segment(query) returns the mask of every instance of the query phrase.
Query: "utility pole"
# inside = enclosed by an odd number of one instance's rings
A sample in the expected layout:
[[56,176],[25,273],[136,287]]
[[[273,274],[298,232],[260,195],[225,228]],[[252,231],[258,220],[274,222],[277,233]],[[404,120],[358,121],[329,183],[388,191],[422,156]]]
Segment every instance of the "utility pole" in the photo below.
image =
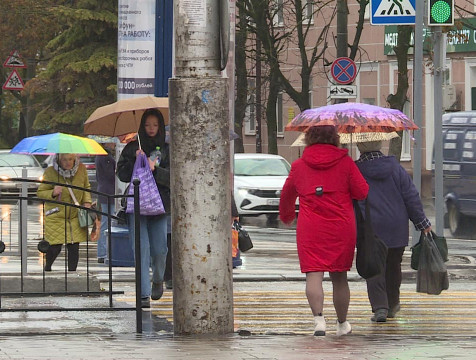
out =
[[262,153],[262,134],[261,119],[262,115],[261,90],[262,86],[261,61],[261,40],[256,35],[256,93],[255,98],[256,104],[255,108],[256,124],[256,153]]
[[434,57],[433,61],[434,65],[434,141],[435,167],[434,177],[435,181],[435,211],[436,233],[439,234],[443,234],[444,230],[444,219],[445,205],[443,195],[443,151],[442,128],[442,83],[442,52],[443,54],[442,47],[447,45],[443,43],[442,29],[441,26],[436,26],[434,33]]
[[[348,57],[348,11],[347,0],[337,0],[337,12],[336,16],[337,26],[336,52],[337,58],[344,57]],[[334,103],[343,103],[347,102],[347,99],[336,99]]]
[[[413,81],[413,113],[414,121],[419,128],[419,130],[414,131],[413,162],[413,181],[419,193],[421,194],[421,180],[422,158],[422,125],[423,109],[421,105],[423,101],[423,32],[424,18],[423,14],[424,10],[424,1],[416,1],[416,6],[414,48]],[[416,244],[419,240],[420,233],[413,229],[412,243]]]
[[[34,119],[35,112],[34,114],[32,103],[32,99],[31,95],[28,95],[26,101],[26,111],[25,118],[26,132],[26,136],[32,136],[32,130]],[[26,82],[34,78],[36,73],[36,65],[37,63],[35,58],[27,58],[27,66],[25,82]]]
[[231,237],[231,200],[228,99],[227,79],[222,78],[220,68],[220,33],[219,13],[216,0],[203,0],[204,7],[188,0],[175,0],[174,5],[175,61],[175,77],[169,81],[169,97],[171,133],[171,175],[174,294],[173,304],[174,322],[174,333],[178,335],[225,334],[233,332],[233,309]]

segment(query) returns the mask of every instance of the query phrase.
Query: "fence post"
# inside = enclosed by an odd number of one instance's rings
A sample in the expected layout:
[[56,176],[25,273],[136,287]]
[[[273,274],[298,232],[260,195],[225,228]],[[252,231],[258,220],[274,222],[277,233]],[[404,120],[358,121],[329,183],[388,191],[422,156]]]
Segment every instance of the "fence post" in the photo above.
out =
[[135,283],[136,293],[136,333],[142,333],[142,318],[141,295],[141,264],[140,223],[140,218],[139,189],[140,179],[133,179],[134,193],[134,224],[135,232],[134,230],[135,238],[135,277],[136,285]]
[[[20,238],[21,246],[20,244],[21,254],[21,290],[23,293],[23,276],[27,274],[27,221],[27,200],[23,200],[28,197],[27,187],[27,183],[22,181],[21,184],[21,197],[24,198],[20,200]],[[23,166],[22,171],[22,178],[27,180],[27,168]]]

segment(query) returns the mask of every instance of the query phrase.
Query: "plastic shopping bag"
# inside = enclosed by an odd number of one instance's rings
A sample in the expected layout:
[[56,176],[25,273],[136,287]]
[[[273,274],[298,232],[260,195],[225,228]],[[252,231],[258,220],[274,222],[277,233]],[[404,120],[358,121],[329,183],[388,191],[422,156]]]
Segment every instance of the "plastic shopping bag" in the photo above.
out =
[[417,275],[417,292],[435,295],[440,294],[442,290],[447,290],[449,287],[449,283],[447,269],[439,250],[432,237],[427,234],[421,240],[422,244]]
[[[131,180],[138,179],[140,180],[139,191],[139,195],[140,215],[157,215],[164,214],[165,212],[164,206],[152,172],[145,154],[139,154],[137,157],[135,162]],[[126,213],[133,213],[134,209],[134,197],[128,197],[127,202]],[[132,184],[129,188],[129,195],[134,194],[134,187]]]
[[[444,262],[448,262],[448,248],[446,238],[441,236],[437,236],[432,230],[431,233],[427,236],[431,236],[437,247],[439,251]],[[428,235],[422,232],[420,237],[420,241],[415,245],[411,248],[412,252],[411,257],[411,269],[418,270],[420,256],[422,244],[422,238]]]

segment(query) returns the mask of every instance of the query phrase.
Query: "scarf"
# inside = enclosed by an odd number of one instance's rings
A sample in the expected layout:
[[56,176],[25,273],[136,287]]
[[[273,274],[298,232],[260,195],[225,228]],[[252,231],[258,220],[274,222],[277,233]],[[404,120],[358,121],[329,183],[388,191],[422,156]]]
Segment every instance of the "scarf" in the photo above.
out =
[[75,163],[72,169],[68,170],[65,170],[59,166],[59,156],[57,153],[54,157],[53,162],[53,166],[54,168],[59,174],[60,175],[66,179],[67,178],[73,178],[76,174],[78,170],[79,166],[79,162],[80,163],[78,158],[76,158]]

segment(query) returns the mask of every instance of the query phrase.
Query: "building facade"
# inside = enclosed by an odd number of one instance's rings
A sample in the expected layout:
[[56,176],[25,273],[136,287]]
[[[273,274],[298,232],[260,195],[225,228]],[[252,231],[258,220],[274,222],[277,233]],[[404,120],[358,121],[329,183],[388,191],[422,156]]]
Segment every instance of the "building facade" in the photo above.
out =
[[[457,0],[456,5],[465,10],[459,10],[455,17],[455,26],[446,35],[446,58],[442,107],[444,112],[453,111],[476,110],[476,0]],[[362,35],[360,41],[359,51],[355,59],[358,67],[358,74],[354,82],[357,87],[357,98],[348,100],[388,107],[387,97],[396,92],[398,77],[397,60],[393,50],[397,43],[397,26],[370,25],[370,12],[367,7]],[[403,111],[413,119],[413,106],[423,106],[422,133],[423,140],[422,151],[422,172],[423,178],[422,195],[431,196],[431,174],[434,133],[433,118],[433,74],[431,28],[425,27],[423,90],[423,104],[413,104],[413,50],[411,49],[408,56],[409,82],[408,99]],[[300,134],[295,132],[285,132],[284,127],[299,112],[299,108],[284,91],[279,95],[276,110],[278,121],[278,153],[291,162],[301,155],[303,148],[290,146]],[[320,61],[315,66],[312,73],[310,96],[311,108],[333,103],[329,91],[332,84],[329,65],[324,66],[324,61]],[[282,67],[295,86],[299,87],[299,53],[291,45],[283,55]],[[253,110],[254,106],[250,104],[244,124],[243,137],[246,152],[256,152],[256,118]],[[355,35],[358,18],[359,5],[356,0],[348,0],[348,39],[351,44]],[[412,165],[412,134],[404,131],[401,158],[402,163],[411,173]],[[336,57],[335,39],[337,30],[335,16],[327,33],[328,47],[325,52],[325,61],[332,62]],[[314,35],[318,36],[327,19],[331,18],[335,6],[335,2],[321,13],[314,13],[315,18],[311,19]],[[267,152],[266,119],[262,118],[263,152]],[[354,148],[351,152],[354,157],[359,156]]]

